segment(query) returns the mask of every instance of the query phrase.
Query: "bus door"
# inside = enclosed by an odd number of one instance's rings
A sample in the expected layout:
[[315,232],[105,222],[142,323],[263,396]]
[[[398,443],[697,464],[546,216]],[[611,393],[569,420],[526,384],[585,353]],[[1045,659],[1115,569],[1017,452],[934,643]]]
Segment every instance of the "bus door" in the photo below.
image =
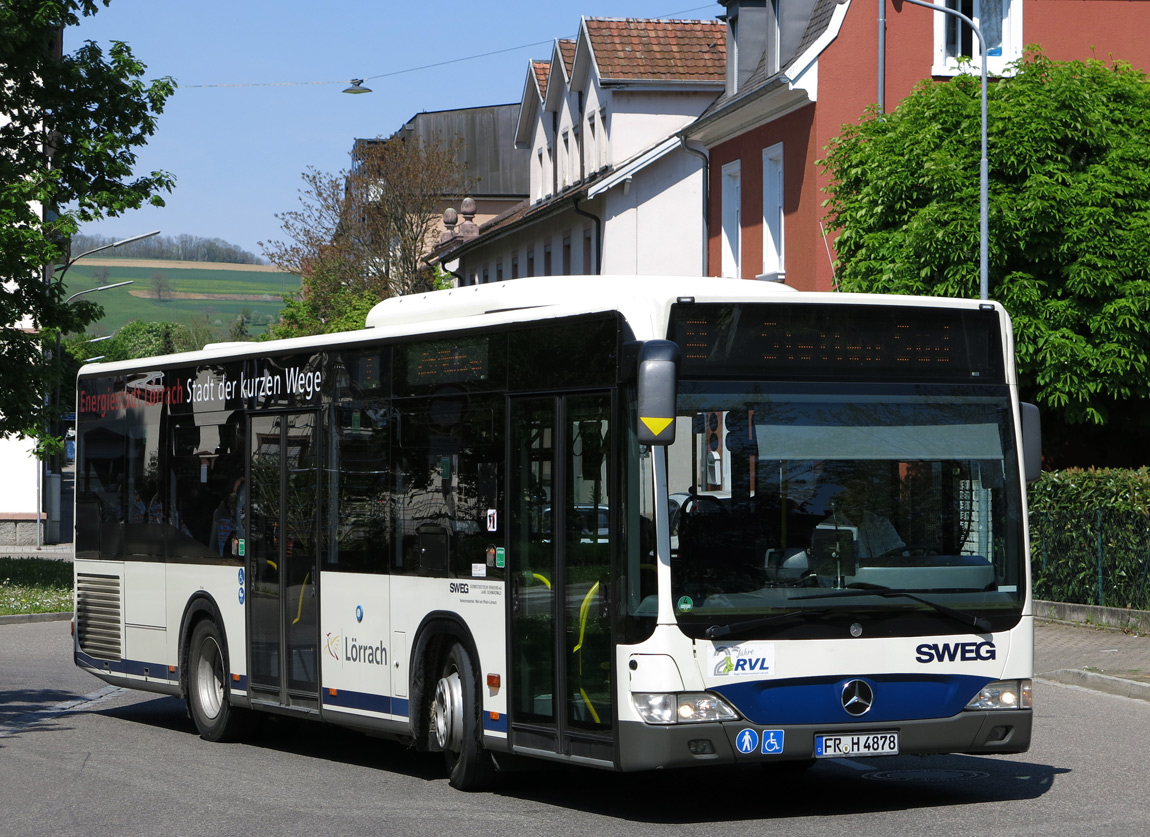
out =
[[288,705],[315,707],[318,702],[317,538],[318,522],[317,414],[313,412],[265,414],[251,418],[249,429],[250,451],[246,504],[248,509],[237,535],[243,538],[249,582],[248,613],[250,645],[250,681],[253,699]]
[[610,452],[610,392],[513,397],[508,411],[510,424],[508,569],[511,580],[510,616],[511,744],[517,749],[544,751],[610,762],[614,756],[610,737],[614,725],[612,647],[608,606],[609,574],[618,510],[611,507],[614,474]]

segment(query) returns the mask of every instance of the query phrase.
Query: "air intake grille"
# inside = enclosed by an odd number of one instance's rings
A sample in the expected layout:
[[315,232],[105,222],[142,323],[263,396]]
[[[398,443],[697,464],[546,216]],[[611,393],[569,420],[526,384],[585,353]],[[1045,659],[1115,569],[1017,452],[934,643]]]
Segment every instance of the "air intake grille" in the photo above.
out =
[[77,577],[77,625],[79,644],[82,651],[96,658],[117,661],[121,660],[122,650],[121,617],[121,582],[117,576],[98,575],[79,573]]

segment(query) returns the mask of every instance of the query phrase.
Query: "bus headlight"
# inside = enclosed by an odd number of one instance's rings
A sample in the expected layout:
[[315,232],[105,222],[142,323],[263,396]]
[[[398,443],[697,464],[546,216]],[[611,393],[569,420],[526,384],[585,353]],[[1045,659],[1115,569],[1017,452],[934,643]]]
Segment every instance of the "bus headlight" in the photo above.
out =
[[734,720],[739,717],[734,709],[721,698],[716,695],[708,693],[636,693],[631,696],[637,711],[646,723],[663,725]]
[[966,706],[965,710],[1032,709],[1032,681],[1028,679],[991,682],[983,687]]

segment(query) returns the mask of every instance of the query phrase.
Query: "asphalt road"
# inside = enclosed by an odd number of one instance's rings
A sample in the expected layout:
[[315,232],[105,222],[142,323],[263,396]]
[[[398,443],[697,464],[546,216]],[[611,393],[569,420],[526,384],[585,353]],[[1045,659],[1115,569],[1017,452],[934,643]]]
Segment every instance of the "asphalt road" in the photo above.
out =
[[199,739],[178,700],[112,688],[71,667],[67,622],[0,626],[0,835],[308,834],[473,835],[593,834],[599,837],[646,835],[899,835],[922,834],[1129,835],[1145,833],[1150,816],[1143,742],[1150,725],[1150,703],[1053,683],[1038,683],[1034,748],[1017,757],[902,757],[824,762],[797,777],[760,771],[675,772],[628,776],[581,770],[539,770],[506,776],[494,792],[464,795],[446,785],[439,758],[350,732],[301,723],[272,723],[254,742],[214,745]]

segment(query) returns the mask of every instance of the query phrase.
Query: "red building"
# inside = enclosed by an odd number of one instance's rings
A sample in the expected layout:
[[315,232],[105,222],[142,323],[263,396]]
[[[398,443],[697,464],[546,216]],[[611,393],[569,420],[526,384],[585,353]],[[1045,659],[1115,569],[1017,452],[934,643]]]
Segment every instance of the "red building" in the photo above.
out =
[[[725,3],[727,26],[727,89],[684,134],[692,146],[708,154],[707,253],[709,274],[783,281],[802,290],[830,290],[833,285],[833,243],[823,229],[826,178],[816,163],[844,124],[857,122],[867,107],[880,102],[889,111],[924,78],[943,82],[960,71],[961,60],[976,74],[979,66],[978,43],[958,18],[897,0],[730,0]],[[976,20],[988,44],[988,67],[991,75],[1006,73],[1028,46],[1037,45],[1053,60],[1121,60],[1141,69],[1150,68],[1150,46],[1143,34],[1150,28],[1150,4],[1111,0],[947,0],[944,4]]]

